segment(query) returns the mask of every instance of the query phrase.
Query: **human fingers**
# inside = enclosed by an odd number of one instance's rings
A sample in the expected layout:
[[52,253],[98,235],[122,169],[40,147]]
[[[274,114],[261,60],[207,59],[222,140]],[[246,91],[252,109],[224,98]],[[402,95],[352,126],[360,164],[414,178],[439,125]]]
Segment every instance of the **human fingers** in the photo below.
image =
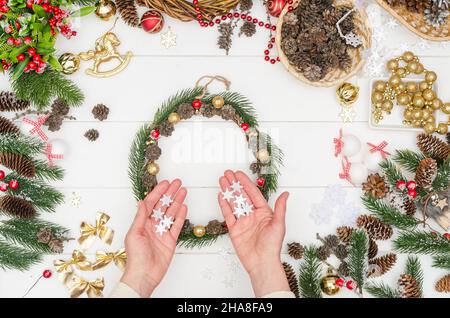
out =
[[246,193],[257,209],[258,208],[266,207],[268,204],[262,193],[258,188],[254,182],[243,172],[242,171],[238,171],[234,174],[236,178],[240,183],[241,183],[244,188]]
[[178,209],[176,214],[174,223],[171,228],[170,232],[173,236],[176,241],[183,227],[185,219],[186,219],[188,208],[186,204],[182,204],[180,208]]
[[285,218],[287,206],[287,200],[289,196],[289,192],[283,192],[277,199],[275,203],[274,210],[274,219],[276,223],[285,224]]
[[227,179],[228,180],[235,195],[235,202],[241,200],[240,202],[246,201],[250,204],[254,204],[250,198],[246,192],[246,191],[241,183],[236,177],[234,172],[230,170],[226,170],[224,174]]
[[173,202],[174,197],[175,195],[178,191],[181,186],[182,183],[180,179],[174,179],[169,185],[165,192],[163,193],[154,207],[155,211],[161,209],[163,212],[168,209]]
[[187,194],[187,190],[183,187],[181,187],[177,193],[176,193],[172,203],[165,213],[165,215],[172,217],[174,219],[178,211],[182,206]]
[[[236,219],[233,213],[233,202],[232,204],[231,199],[226,199],[229,197],[225,196],[224,197],[224,193],[219,193],[218,196],[218,202],[220,207],[226,223],[228,227],[231,227],[236,221]],[[222,176],[219,180],[220,188],[225,192],[230,191],[229,188],[229,183],[226,177]]]
[[142,230],[145,226],[146,222],[148,219],[148,209],[147,209],[145,204],[143,201],[139,201],[138,204],[138,208],[133,222],[130,228],[130,232],[134,232]]
[[144,200],[143,200],[147,208],[147,210],[151,212],[155,207],[162,195],[166,192],[169,187],[170,183],[166,180],[159,182],[156,186],[145,198]]

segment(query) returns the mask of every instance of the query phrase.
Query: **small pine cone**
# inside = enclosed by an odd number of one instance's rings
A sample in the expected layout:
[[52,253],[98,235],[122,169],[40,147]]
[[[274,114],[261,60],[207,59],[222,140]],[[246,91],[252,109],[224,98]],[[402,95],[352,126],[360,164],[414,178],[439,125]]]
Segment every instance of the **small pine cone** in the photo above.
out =
[[281,46],[284,53],[289,56],[297,53],[298,49],[297,41],[295,39],[289,38],[287,39],[286,39],[282,42],[282,46]]
[[94,118],[100,121],[106,120],[109,114],[109,108],[103,104],[98,104],[92,109],[92,113],[94,117]]
[[20,130],[19,127],[7,118],[0,116],[0,135],[5,135],[9,134],[18,135],[20,134]]
[[288,254],[293,258],[297,260],[301,259],[303,257],[304,251],[305,251],[303,246],[300,243],[294,242],[290,243],[288,243]]
[[262,165],[258,162],[253,162],[250,166],[250,170],[251,170],[253,174],[259,174],[261,171],[261,167]]
[[230,105],[224,105],[221,110],[221,117],[225,120],[234,120],[234,119],[236,116],[236,112],[234,108]]
[[331,254],[331,249],[324,245],[322,246],[320,246],[317,250],[317,256],[321,261],[325,261],[329,258]]
[[98,131],[94,129],[91,129],[87,131],[86,132],[84,135],[88,140],[92,142],[98,139],[99,135],[99,133]]
[[218,29],[219,35],[218,39],[217,44],[219,48],[225,50],[227,55],[228,55],[229,51],[231,48],[232,44],[233,26],[231,22],[227,23],[223,23],[219,24]]
[[417,185],[418,186],[425,190],[430,189],[437,175],[438,167],[436,160],[432,158],[426,158],[422,160],[421,160],[416,170],[415,180]]
[[402,208],[405,212],[405,214],[412,217],[413,216],[414,216],[417,210],[416,204],[415,204],[413,200],[407,199],[403,202]]
[[156,176],[148,174],[149,173],[144,173],[142,176],[142,183],[147,192],[149,192],[153,190],[157,183],[157,179]]
[[178,107],[178,111],[177,111],[180,116],[181,119],[188,119],[192,117],[195,113],[195,109],[193,108],[191,104],[187,103],[183,103]]
[[335,235],[328,235],[322,240],[325,242],[323,242],[325,246],[331,249],[335,248],[339,243],[339,237]]
[[372,259],[376,257],[378,253],[378,246],[375,240],[371,239],[369,239],[368,257],[370,259]]
[[432,157],[433,159],[437,159],[446,160],[450,155],[450,146],[439,138],[432,135],[422,134],[417,135],[417,145],[420,150],[426,155]]
[[51,111],[53,115],[57,115],[64,116],[68,114],[70,109],[70,108],[66,101],[63,100],[58,98],[59,99],[54,100],[51,107]]
[[343,260],[348,256],[348,251],[347,246],[343,244],[338,244],[334,250],[334,253],[336,257],[342,261]]
[[193,224],[191,224],[189,219],[185,219],[181,232],[182,235],[189,235],[193,233]]
[[399,279],[398,282],[398,288],[400,295],[401,298],[420,298],[421,296],[420,288],[416,280],[411,275],[407,274],[402,274]]
[[62,241],[63,240],[58,239],[54,238],[56,239],[52,239],[48,244],[52,252],[57,254],[61,254],[64,250],[64,245]]
[[171,135],[174,130],[175,129],[173,124],[167,121],[165,121],[161,123],[157,128],[162,136],[168,137],[171,136]]
[[374,198],[379,199],[386,197],[386,196],[389,191],[389,187],[386,183],[383,177],[382,177],[377,173],[373,174],[370,174],[367,178],[367,182],[366,182],[362,184],[362,188],[366,195],[371,196]]
[[253,0],[241,0],[239,6],[240,4],[240,11],[250,11],[252,9],[253,5]]
[[29,159],[21,154],[11,153],[0,153],[0,164],[10,169],[15,171],[22,176],[28,178],[34,178],[36,171],[34,163]]
[[320,80],[324,77],[324,73],[322,67],[321,67],[317,65],[311,64],[307,66],[306,66],[303,72],[303,74],[308,80],[312,82],[316,82]]
[[370,237],[376,240],[386,240],[390,238],[393,234],[393,230],[391,226],[380,221],[379,219],[372,215],[360,215],[357,219],[356,223],[359,228],[364,228]]
[[204,104],[200,109],[200,114],[205,117],[208,118],[210,118],[216,115],[216,109],[210,104]]
[[446,140],[448,145],[450,146],[450,132],[446,134]]
[[450,274],[447,275],[438,280],[435,286],[436,291],[441,292],[441,293],[446,292],[446,293],[450,292]]
[[294,293],[295,297],[298,298],[299,298],[299,290],[298,281],[295,273],[291,265],[285,262],[283,262],[283,266],[286,277],[288,281],[289,286],[292,293]]
[[211,220],[213,221],[209,221],[206,227],[206,233],[213,235],[219,235],[227,233],[226,226],[225,228],[224,223],[217,220]]
[[135,3],[135,0],[116,0],[115,2],[117,6],[117,10],[119,13],[122,19],[129,25],[133,27],[137,27],[140,25],[140,21]]
[[15,196],[7,195],[0,198],[0,210],[9,215],[14,217],[26,219],[30,219],[36,216],[36,211],[32,204],[24,199]]
[[283,23],[289,24],[292,25],[296,25],[298,23],[298,19],[297,15],[293,12],[289,12],[284,16]]
[[64,117],[60,115],[56,114],[51,114],[46,120],[44,124],[46,126],[48,126],[48,130],[52,132],[54,132],[59,131],[62,125]]
[[349,276],[349,268],[347,263],[342,261],[337,270],[337,271],[339,275],[345,277]]
[[0,92],[0,111],[10,112],[15,111],[19,111],[27,109],[30,105],[30,101],[19,100],[14,93],[5,91],[1,91],[3,92]]
[[160,158],[161,152],[162,152],[160,147],[156,144],[151,144],[146,148],[145,155],[146,159],[147,159],[150,161],[155,161]]
[[48,244],[53,238],[53,234],[50,228],[41,228],[37,234],[37,240],[39,243]]
[[379,268],[380,275],[382,275],[389,271],[395,264],[397,259],[397,258],[396,254],[390,253],[380,257],[369,260],[369,264],[372,265],[377,265]]
[[239,36],[243,34],[248,37],[252,37],[256,32],[256,26],[254,23],[246,21],[243,24],[240,28]]
[[343,243],[348,243],[350,242],[353,230],[353,228],[346,226],[340,226],[342,227],[338,227],[336,231],[339,238]]

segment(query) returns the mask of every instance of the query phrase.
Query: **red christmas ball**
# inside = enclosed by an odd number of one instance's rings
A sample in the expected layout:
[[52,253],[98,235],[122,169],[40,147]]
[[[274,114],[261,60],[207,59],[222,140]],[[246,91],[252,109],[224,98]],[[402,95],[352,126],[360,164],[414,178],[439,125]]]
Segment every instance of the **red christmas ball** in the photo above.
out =
[[150,10],[146,12],[145,12],[141,18],[140,24],[141,26],[144,30],[145,31],[149,33],[158,33],[163,28],[164,24],[164,18],[160,12],[155,10]]
[[246,123],[242,123],[241,126],[241,127],[246,133],[248,131],[249,127],[250,126]]
[[413,198],[413,199],[417,197],[417,193],[416,189],[408,189],[407,193],[409,197]]
[[0,170],[0,179],[4,179],[5,175],[5,172],[2,170]]
[[345,283],[344,279],[340,278],[338,278],[335,282],[337,286],[342,287],[343,287]]
[[8,184],[2,182],[1,184],[0,182],[0,191],[2,192],[6,192],[8,188]]
[[396,185],[397,189],[401,190],[402,192],[406,187],[406,181],[402,180],[398,180],[400,181],[397,181]]
[[52,274],[51,270],[46,269],[46,270],[43,271],[42,276],[47,279],[51,277],[52,275]]
[[258,177],[256,181],[258,186],[261,187],[263,187],[265,183],[265,179],[261,177]]
[[151,131],[151,137],[154,139],[158,139],[160,135],[160,134],[159,130],[155,129]]
[[201,108],[202,102],[198,99],[197,99],[193,101],[192,104],[193,108],[197,110]]
[[19,184],[18,180],[12,179],[11,181],[10,179],[9,186],[10,188],[14,190],[18,189],[19,185]]
[[349,290],[353,290],[355,287],[355,283],[351,280],[350,280],[346,283],[346,286]]
[[450,239],[450,233],[444,233],[443,235],[446,239]]
[[407,188],[410,189],[415,189],[416,187],[416,182],[414,181],[409,181],[406,185]]
[[270,15],[274,17],[279,17],[281,13],[287,2],[286,0],[269,0],[267,3],[267,8]]

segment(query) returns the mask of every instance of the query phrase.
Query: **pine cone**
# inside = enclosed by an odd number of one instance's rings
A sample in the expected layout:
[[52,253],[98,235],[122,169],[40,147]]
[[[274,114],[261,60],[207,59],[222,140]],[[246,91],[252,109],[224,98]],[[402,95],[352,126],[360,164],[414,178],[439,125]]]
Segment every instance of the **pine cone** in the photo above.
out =
[[200,110],[201,115],[207,118],[210,118],[216,115],[216,109],[210,104],[203,104]]
[[262,165],[258,162],[253,162],[250,166],[250,170],[251,170],[253,174],[257,174],[258,175],[261,171],[261,167]]
[[345,277],[349,276],[349,270],[348,263],[342,261],[337,270],[337,273],[341,276]]
[[241,0],[240,3],[240,11],[250,11],[252,9],[253,5],[253,0]]
[[312,65],[307,66],[304,71],[303,74],[307,79],[313,82],[316,82],[322,79],[324,76],[322,68],[320,66],[311,64]]
[[146,159],[147,159],[150,161],[156,161],[160,156],[162,152],[160,147],[156,144],[151,144],[146,148],[145,155]]
[[322,240],[325,242],[323,242],[326,247],[332,249],[339,245],[339,240],[338,236],[334,235],[328,235]]
[[233,27],[231,21],[230,23],[223,23],[218,26],[218,29],[219,35],[217,44],[219,48],[225,50],[227,55],[228,55],[230,49],[232,45],[232,43]]
[[28,178],[33,178],[36,172],[34,164],[31,160],[24,156],[20,154],[12,153],[0,153],[0,164],[10,169],[15,171],[22,176]]
[[331,253],[331,249],[323,245],[324,246],[320,246],[317,250],[317,256],[321,261],[325,261],[330,257]]
[[228,232],[226,228],[224,223],[217,220],[211,220],[213,221],[209,221],[206,227],[206,233],[213,235],[219,235],[224,234]]
[[350,242],[353,230],[353,228],[346,226],[340,226],[342,227],[338,227],[336,231],[339,238],[343,243],[348,243]]
[[149,173],[144,173],[142,176],[142,183],[147,192],[149,192],[153,190],[157,183],[157,179],[156,176],[148,174]]
[[14,93],[5,91],[1,91],[3,92],[0,92],[0,111],[11,112],[15,111],[19,111],[27,109],[30,105],[30,101],[19,100]]
[[420,288],[417,282],[411,275],[407,274],[402,274],[399,279],[398,282],[398,288],[400,295],[401,298],[421,298],[421,295]]
[[191,235],[193,232],[193,224],[191,224],[189,219],[185,219],[181,232],[182,235]]
[[378,266],[380,270],[380,275],[382,275],[389,271],[389,270],[395,265],[397,258],[396,254],[390,253],[380,257],[369,260],[369,264]]
[[0,210],[4,213],[14,217],[26,219],[30,219],[36,216],[36,211],[32,204],[24,199],[16,197],[10,195],[6,195],[0,198]]
[[66,101],[63,100],[58,98],[59,99],[54,100],[51,107],[51,111],[53,115],[59,115],[64,116],[68,114],[70,109],[70,108]]
[[377,173],[373,174],[370,174],[367,178],[367,182],[366,182],[362,184],[362,188],[366,195],[372,196],[374,198],[379,199],[384,198],[389,191],[389,187],[386,183],[384,179]]
[[283,23],[292,25],[296,25],[298,23],[298,19],[297,15],[293,12],[289,12],[284,16]]
[[416,170],[415,180],[417,185],[418,186],[425,190],[427,190],[431,188],[434,181],[437,175],[438,167],[436,160],[435,160],[431,158],[424,158],[426,159],[421,160]]
[[51,114],[46,120],[44,124],[46,126],[48,126],[48,130],[52,132],[54,132],[59,131],[62,125],[64,117],[60,115],[56,114]]
[[191,104],[187,103],[183,103],[178,107],[178,111],[177,111],[180,116],[181,119],[188,119],[192,117],[195,113],[195,109],[193,108]]
[[94,129],[91,129],[87,131],[86,132],[84,135],[88,140],[92,142],[98,139],[99,135],[99,133],[98,131]]
[[436,291],[441,292],[446,292],[446,293],[450,292],[450,274],[447,275],[438,280],[435,286]]
[[53,253],[60,254],[64,251],[64,245],[62,241],[63,240],[58,239],[54,238],[56,239],[52,239],[48,244],[50,248],[50,249]]
[[295,39],[289,38],[283,41],[281,45],[283,52],[288,56],[292,55],[298,52],[298,47],[297,42]]
[[20,130],[13,122],[8,119],[4,117],[0,116],[0,135],[5,135],[9,134],[18,135],[20,134]]
[[53,233],[50,228],[41,228],[37,234],[37,240],[39,243],[48,244],[53,238]]
[[137,27],[140,25],[140,21],[135,4],[135,0],[117,0],[115,1],[116,3],[117,9],[122,19],[129,25],[133,27]]
[[446,138],[447,144],[450,145],[450,133],[447,133]]
[[246,21],[243,24],[240,28],[239,36],[241,36],[243,34],[248,37],[252,37],[256,32],[256,26],[254,23]]
[[97,119],[101,121],[106,120],[109,114],[109,108],[103,104],[98,104],[92,109],[92,113],[95,119]]
[[304,251],[305,251],[303,246],[300,243],[294,242],[290,243],[288,243],[288,254],[293,258],[297,260],[301,259],[303,257]]
[[338,244],[334,250],[334,253],[336,257],[342,261],[343,260],[348,256],[348,251],[347,246],[343,244]]
[[417,145],[422,152],[426,155],[432,157],[433,159],[437,159],[446,160],[450,155],[450,146],[440,139],[432,135],[422,134],[417,135]]
[[230,105],[224,105],[221,110],[221,117],[225,120],[234,120],[236,116],[236,112],[234,108]]
[[391,226],[382,222],[374,216],[370,215],[360,215],[357,219],[356,223],[359,228],[364,228],[370,237],[376,240],[386,240],[390,238],[393,234],[393,230]]
[[167,121],[165,121],[158,125],[157,129],[158,129],[161,135],[166,137],[171,136],[171,135],[174,130],[175,129],[173,124]]
[[405,214],[412,217],[413,216],[414,216],[417,210],[417,208],[413,200],[407,199],[403,202],[402,208],[405,212]]
[[283,262],[283,266],[286,277],[288,281],[291,292],[294,293],[295,297],[298,298],[299,298],[299,292],[298,281],[295,273],[291,265],[285,262]]
[[372,259],[376,257],[378,253],[378,246],[375,240],[374,240],[370,238],[369,240],[368,257],[370,259]]

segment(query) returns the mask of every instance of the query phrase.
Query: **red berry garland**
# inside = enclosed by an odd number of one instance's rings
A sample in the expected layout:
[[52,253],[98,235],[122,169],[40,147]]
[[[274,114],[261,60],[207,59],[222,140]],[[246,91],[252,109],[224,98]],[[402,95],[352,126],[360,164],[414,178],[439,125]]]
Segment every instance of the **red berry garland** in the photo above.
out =
[[52,275],[52,271],[47,269],[43,271],[42,277],[43,277],[47,279],[51,277]]

